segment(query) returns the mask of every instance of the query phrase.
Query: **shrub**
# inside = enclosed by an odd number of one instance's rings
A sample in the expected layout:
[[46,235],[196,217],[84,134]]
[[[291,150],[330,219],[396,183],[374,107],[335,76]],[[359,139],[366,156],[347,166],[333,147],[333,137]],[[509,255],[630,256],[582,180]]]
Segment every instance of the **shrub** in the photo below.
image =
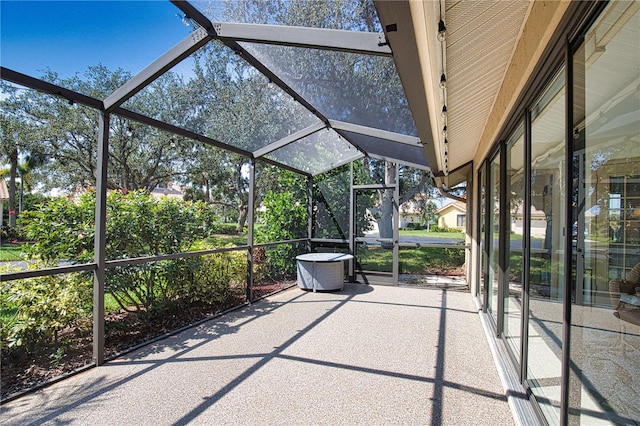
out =
[[[266,224],[259,234],[262,241],[275,242],[303,238],[307,236],[307,208],[306,203],[297,203],[292,192],[276,192],[268,191],[263,201],[266,209],[263,215]],[[275,278],[285,278],[294,276],[296,271],[295,256],[305,250],[304,243],[296,243],[292,244],[283,244],[266,248],[267,269],[266,273]]]
[[25,237],[23,233],[21,232],[20,228],[14,228],[7,226],[2,226],[0,229],[0,241],[16,242],[20,241],[24,241]]
[[92,280],[81,274],[64,274],[23,279],[4,284],[2,288],[3,324],[0,336],[3,350],[8,352],[17,347],[21,347],[28,352],[53,344],[57,347],[64,346],[65,342],[59,339],[59,334],[62,330],[80,326],[89,319],[92,311]]
[[[160,315],[167,310],[195,303],[218,305],[246,290],[247,252],[224,252],[210,255],[157,261],[109,268],[106,274],[105,291],[111,295],[120,308],[148,315]],[[64,353],[66,343],[59,337],[70,335],[63,330],[90,330],[92,306],[92,272],[81,274],[60,274],[13,281],[2,284],[0,296],[2,323],[0,342],[3,355],[7,355],[20,346],[23,351],[48,350],[55,344],[57,357]],[[196,249],[217,225],[215,211],[202,202],[186,202],[168,198],[156,199],[143,192],[110,192],[107,197],[106,246],[108,259],[117,259],[183,252]],[[45,200],[38,208],[24,214],[20,220],[28,238],[35,242],[27,249],[30,257],[38,260],[34,267],[58,266],[61,261],[76,263],[94,261],[94,228],[95,192],[88,192],[76,197],[56,197]]]
[[237,230],[238,226],[237,224],[223,223],[214,223],[216,224],[212,224],[210,234],[220,234],[233,235],[238,233]]
[[[186,202],[171,198],[156,199],[143,191],[122,192],[114,191],[107,195],[106,250],[108,259],[132,258],[189,251],[214,231],[218,225],[213,208],[200,201]],[[30,257],[40,259],[50,266],[57,266],[61,260],[76,263],[92,262],[94,258],[94,229],[95,192],[90,191],[74,198],[68,197],[49,198],[38,209],[28,212],[21,218],[27,237],[35,242],[27,249]],[[161,310],[164,306],[186,296],[181,288],[195,289],[193,283],[185,284],[186,277],[194,278],[193,274],[187,273],[178,261],[163,261],[110,268],[107,273],[105,288],[124,310]],[[203,262],[194,266],[202,267],[208,263]]]
[[57,266],[62,259],[76,263],[84,263],[93,261],[95,193],[91,192],[80,196],[75,200],[70,197],[53,197],[46,200],[36,209],[24,212],[20,215],[18,223],[22,228],[27,239],[34,243],[25,247],[25,251],[29,257],[40,259],[49,266]]

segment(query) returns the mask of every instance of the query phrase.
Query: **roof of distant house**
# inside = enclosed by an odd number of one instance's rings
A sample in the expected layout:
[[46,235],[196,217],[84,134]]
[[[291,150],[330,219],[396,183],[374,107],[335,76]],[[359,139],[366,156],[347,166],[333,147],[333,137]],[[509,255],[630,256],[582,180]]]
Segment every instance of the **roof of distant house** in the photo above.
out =
[[446,210],[450,210],[448,209],[454,208],[462,212],[466,213],[466,204],[459,201],[453,201],[443,206],[437,210],[437,213],[441,213]]
[[171,196],[169,195],[178,196],[182,196],[183,194],[181,191],[173,188],[165,188],[157,187],[152,190],[152,195],[164,195]]

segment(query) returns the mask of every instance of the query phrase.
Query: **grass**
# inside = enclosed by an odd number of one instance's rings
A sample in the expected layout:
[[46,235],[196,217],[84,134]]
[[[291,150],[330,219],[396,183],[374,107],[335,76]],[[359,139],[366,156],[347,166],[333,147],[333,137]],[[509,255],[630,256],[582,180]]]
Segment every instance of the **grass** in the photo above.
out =
[[9,261],[19,261],[24,259],[24,256],[21,250],[21,246],[13,244],[4,244],[0,246],[0,262]]
[[[458,268],[464,264],[464,250],[460,249],[438,248],[402,248],[399,253],[399,265],[400,273],[415,274],[422,274],[431,273],[436,270],[441,272]],[[393,259],[393,251],[385,249],[379,246],[361,248],[357,253],[362,269],[372,271],[391,271],[391,267]]]
[[224,247],[230,244],[237,245],[248,245],[247,236],[244,234],[231,235],[227,234],[215,234],[205,239],[204,243],[207,247],[216,248]]
[[414,236],[424,237],[446,239],[459,239],[464,240],[466,235],[462,232],[428,232],[425,230],[411,230],[407,229],[405,230],[400,230],[399,232],[400,236],[409,236],[416,237]]

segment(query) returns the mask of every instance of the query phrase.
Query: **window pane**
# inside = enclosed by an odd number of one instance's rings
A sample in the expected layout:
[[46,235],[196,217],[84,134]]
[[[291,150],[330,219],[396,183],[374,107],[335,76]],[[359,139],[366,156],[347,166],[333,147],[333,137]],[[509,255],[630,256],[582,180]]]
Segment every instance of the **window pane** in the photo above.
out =
[[328,129],[326,130],[320,130],[304,138],[298,140],[274,151],[266,155],[266,158],[274,160],[283,164],[291,166],[299,170],[313,174],[321,173],[333,168],[350,162],[361,156],[360,152],[340,136],[333,130]]
[[[486,179],[486,163],[481,168],[478,174],[478,179],[480,187],[479,204],[479,230],[480,238],[478,254],[479,266],[479,282],[477,291],[479,295],[484,294],[485,274],[487,270],[486,266],[487,259],[485,245],[487,228],[486,207],[486,193],[487,191],[485,177]],[[484,297],[480,297],[480,299],[484,305]]]
[[10,264],[13,269],[45,268],[94,262],[95,173],[97,165],[98,111],[81,105],[72,105],[65,99],[18,86],[3,83],[0,104],[3,116],[2,150],[5,155],[1,161],[2,168],[7,170],[6,182],[9,200],[0,201],[3,211],[3,217],[0,224],[7,226],[9,247],[4,242],[0,247],[3,259],[17,261]]
[[576,191],[577,219],[574,234],[575,245],[574,254],[576,275],[574,304],[571,310],[571,362],[574,367],[569,384],[569,423],[587,425],[605,421],[615,424],[640,424],[640,296],[640,285],[631,271],[640,261],[640,103],[638,94],[640,58],[638,47],[640,20],[637,4],[626,2],[612,2],[585,36],[584,43],[574,57],[575,103],[577,121],[574,126],[583,138],[583,147],[574,153],[575,169],[579,174],[579,186]]
[[320,121],[309,111],[265,77],[232,50],[218,41],[209,43],[187,58],[125,102],[122,107],[146,116],[195,132],[231,146],[253,152]]
[[500,211],[500,159],[498,154],[490,163],[489,168],[490,185],[488,189],[489,205],[489,216],[487,219],[487,237],[489,240],[488,265],[488,274],[487,283],[488,303],[487,308],[497,324],[498,296],[499,264],[499,235],[500,229],[499,225]]
[[508,270],[507,274],[508,286],[504,294],[504,336],[515,358],[519,360],[520,354],[521,306],[522,300],[523,272],[524,212],[524,145],[523,126],[521,125],[507,143],[507,191],[509,212],[504,212],[509,215],[509,232],[505,233],[508,239],[507,248]]
[[530,299],[528,334],[528,355],[527,378],[530,387],[550,424],[557,424],[559,420],[560,392],[561,383],[562,321],[564,285],[564,262],[565,172],[565,98],[564,75],[562,70],[532,110],[532,137],[531,216],[529,225],[531,230],[530,281],[529,295]]
[[236,0],[193,0],[189,2],[214,22],[235,22],[261,24],[299,26],[318,28],[339,29],[359,31],[383,32],[371,0],[354,2],[348,1],[341,1],[313,0],[277,2]]

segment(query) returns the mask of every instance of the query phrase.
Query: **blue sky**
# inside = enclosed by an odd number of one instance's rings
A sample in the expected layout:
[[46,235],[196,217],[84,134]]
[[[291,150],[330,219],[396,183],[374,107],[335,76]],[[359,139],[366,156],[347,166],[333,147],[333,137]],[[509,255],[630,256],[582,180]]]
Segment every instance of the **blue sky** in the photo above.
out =
[[122,68],[135,74],[189,34],[190,28],[183,25],[178,15],[182,12],[167,0],[143,1],[112,0],[108,1],[26,1],[0,0],[0,63],[5,67],[36,77],[41,77],[47,67],[56,72],[63,78],[69,77],[78,72],[82,73],[91,65],[101,64],[112,70]]

